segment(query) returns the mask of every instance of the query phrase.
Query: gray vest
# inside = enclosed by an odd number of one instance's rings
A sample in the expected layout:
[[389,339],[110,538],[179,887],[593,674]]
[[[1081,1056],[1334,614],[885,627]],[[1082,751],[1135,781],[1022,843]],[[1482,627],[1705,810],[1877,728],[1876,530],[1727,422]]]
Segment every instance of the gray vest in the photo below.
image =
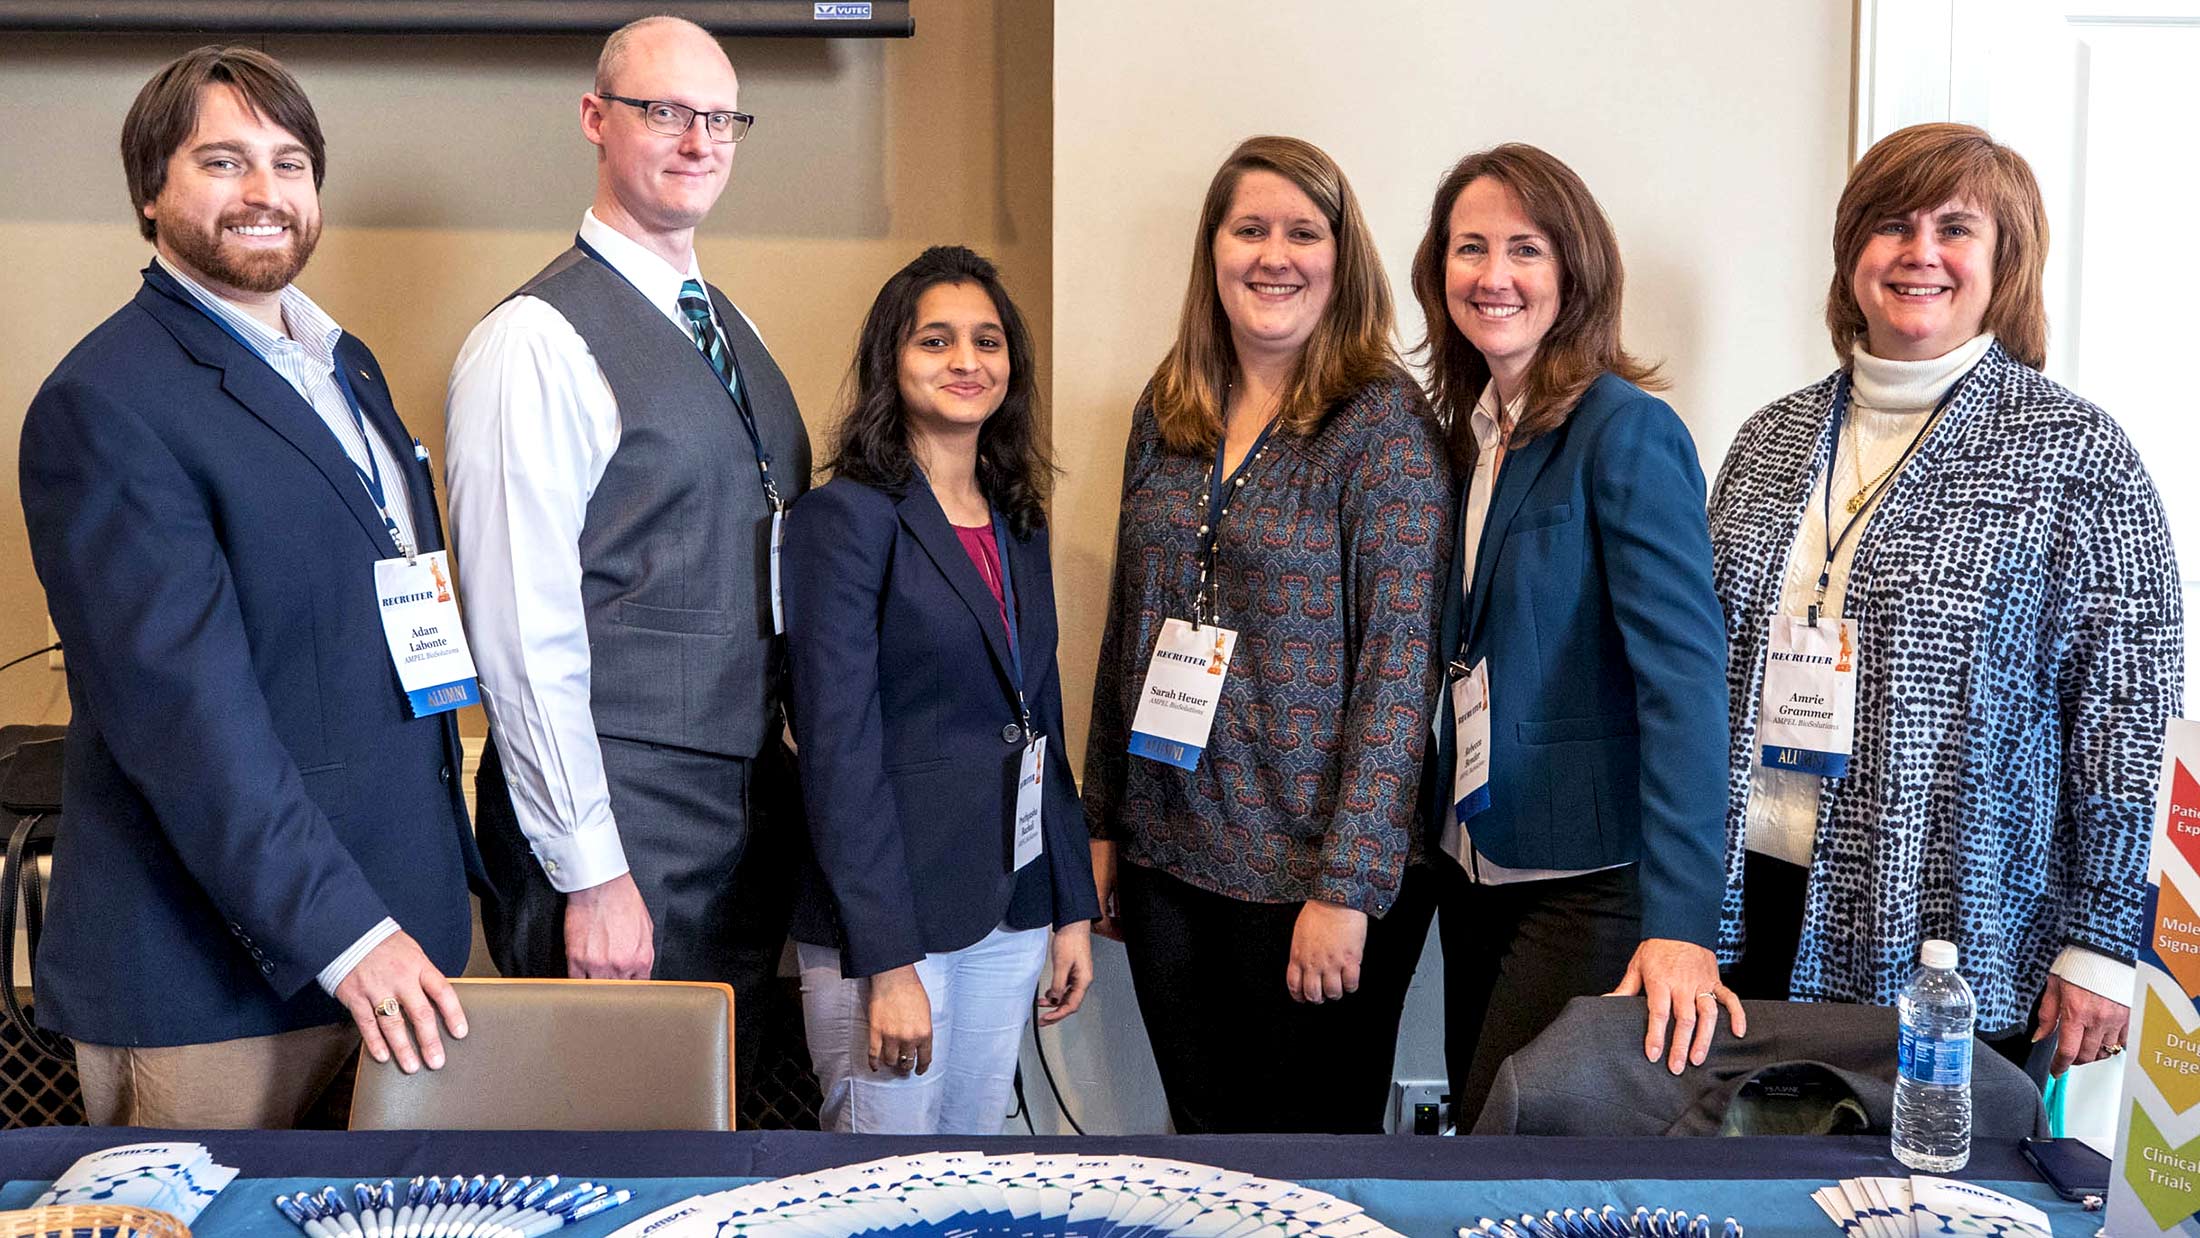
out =
[[[621,439],[588,506],[579,544],[583,597],[591,654],[591,709],[598,734],[740,757],[755,756],[777,718],[784,672],[783,643],[772,635],[769,569],[770,508],[764,496],[754,450],[734,402],[692,339],[614,270],[575,247],[560,256],[513,294],[537,297],[559,311],[585,341],[617,400]],[[769,353],[722,292],[709,289],[782,498],[789,504],[809,486],[810,443],[791,390]]]

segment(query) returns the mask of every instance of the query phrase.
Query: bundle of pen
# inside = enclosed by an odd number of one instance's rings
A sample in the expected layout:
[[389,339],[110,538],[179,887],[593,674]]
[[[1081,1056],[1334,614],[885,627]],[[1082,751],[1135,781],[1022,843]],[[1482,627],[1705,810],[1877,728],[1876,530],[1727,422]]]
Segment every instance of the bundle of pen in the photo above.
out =
[[559,1175],[507,1177],[501,1174],[490,1177],[415,1177],[402,1187],[391,1180],[352,1184],[349,1204],[339,1186],[275,1196],[274,1206],[310,1238],[534,1238],[622,1206],[632,1198],[631,1191],[585,1181],[561,1187]]
[[1516,1219],[1480,1218],[1475,1225],[1457,1228],[1457,1238],[1745,1238],[1745,1229],[1731,1215],[1718,1225],[1702,1212],[1691,1217],[1685,1209],[1672,1210],[1637,1207],[1631,1215],[1608,1204],[1600,1209],[1548,1210],[1539,1217],[1525,1212]]

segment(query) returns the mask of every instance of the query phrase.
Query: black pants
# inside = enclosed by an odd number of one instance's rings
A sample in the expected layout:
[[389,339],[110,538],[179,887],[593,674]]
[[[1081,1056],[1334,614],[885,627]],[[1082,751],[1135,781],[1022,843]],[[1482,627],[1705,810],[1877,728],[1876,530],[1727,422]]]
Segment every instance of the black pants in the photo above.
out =
[[[1750,851],[1744,859],[1744,943],[1742,956],[1723,973],[1722,980],[1742,998],[1758,1000],[1788,1000],[1802,924],[1809,868]],[[1983,1038],[2001,1056],[2024,1070],[2034,1083],[2044,1088],[2054,1053],[2054,1037],[2035,1045],[2030,1038],[2038,1014],[2036,1002],[2032,1018],[2019,1028]]]
[[1477,885],[1450,859],[1440,857],[1430,865],[1437,872],[1440,933],[1444,957],[1446,1059],[1452,1092],[1452,1117],[1460,1132],[1470,1131],[1489,1095],[1501,1062],[1540,1035],[1573,997],[1602,994],[1618,986],[1642,937],[1636,865],[1576,877],[1502,885]]
[[[745,1105],[773,1006],[783,996],[774,982],[783,953],[796,885],[793,847],[803,827],[794,762],[775,736],[753,761],[612,738],[600,740],[613,811],[633,878],[651,915],[655,956],[651,979],[721,981],[735,988],[735,1080],[737,1107]],[[567,977],[564,935],[565,897],[549,883],[514,817],[494,739],[485,747],[477,789],[477,836],[497,897],[483,900],[483,931],[496,967],[506,977]]]
[[1370,922],[1358,990],[1338,1000],[1314,1004],[1294,1002],[1284,984],[1293,933],[1303,903],[1254,904],[1204,891],[1157,870],[1126,863],[1118,869],[1118,899],[1133,983],[1177,1133],[1379,1133],[1383,1130],[1400,1016],[1433,911],[1426,872],[1409,868],[1393,908]]
[[1784,1001],[1790,999],[1790,984],[1799,944],[1809,873],[1809,868],[1751,851],[1744,856],[1743,952],[1735,964],[1725,970],[1722,981],[1743,999]]

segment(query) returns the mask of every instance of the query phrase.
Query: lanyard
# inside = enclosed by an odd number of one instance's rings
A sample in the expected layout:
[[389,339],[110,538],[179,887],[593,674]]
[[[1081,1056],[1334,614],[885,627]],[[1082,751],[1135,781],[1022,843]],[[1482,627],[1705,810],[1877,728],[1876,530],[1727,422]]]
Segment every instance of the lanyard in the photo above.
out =
[[999,513],[995,512],[992,523],[996,551],[1000,566],[1010,659],[1022,729],[1026,735],[1030,735],[1030,713],[1025,694],[1023,665],[1021,658],[1018,616],[1018,602],[1010,564],[1009,537],[1006,523]]
[[1227,439],[1227,427],[1218,437],[1215,460],[1211,475],[1205,519],[1198,529],[1200,561],[1199,581],[1193,616],[1193,627],[1213,621],[1216,611],[1209,601],[1208,586],[1213,572],[1222,521],[1229,513],[1229,501],[1245,484],[1251,469],[1261,458],[1280,418],[1270,418],[1235,471],[1226,476],[1224,470]]
[[[332,372],[353,422],[359,433],[367,464],[363,467],[350,457],[348,450],[344,453],[381,518],[393,543],[401,555],[409,559],[414,558],[414,548],[392,517],[373,446],[373,436],[366,424],[361,406],[342,360],[332,356]],[[202,312],[235,341],[272,368],[263,354],[228,322],[200,306]]]
[[[762,440],[748,397],[748,386],[730,342],[722,328],[717,327],[713,305],[713,325],[719,332],[733,376],[733,382],[727,389],[756,457],[765,498],[775,512],[785,511],[785,504],[771,472],[771,457]],[[640,292],[630,279],[583,238],[575,236],[576,247]]]
[[[1827,545],[1813,603],[1807,608],[1807,624],[1815,629],[1829,589],[1831,570],[1840,549],[1864,521],[1870,509],[1868,504],[1847,520],[1836,535],[1831,522],[1831,494],[1840,433],[1849,403],[1851,376],[1844,372],[1837,381],[1830,422],[1825,483],[1823,489],[1823,511]],[[1908,443],[1882,485],[1888,488],[1919,449],[1923,439],[1943,415],[1968,375],[1952,383]],[[1857,463],[1861,466],[1861,444]]]

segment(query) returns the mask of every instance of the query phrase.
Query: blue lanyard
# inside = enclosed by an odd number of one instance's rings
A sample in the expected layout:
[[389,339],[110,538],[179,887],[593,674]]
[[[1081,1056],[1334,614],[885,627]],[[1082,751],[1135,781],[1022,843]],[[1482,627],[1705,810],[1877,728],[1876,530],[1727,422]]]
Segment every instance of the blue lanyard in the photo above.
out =
[[1005,520],[995,511],[992,522],[995,545],[1000,565],[1011,666],[1023,730],[1028,735],[1030,731],[1030,713],[1024,690],[1024,675],[1019,641],[1018,604],[1010,563],[1009,536]]
[[1205,519],[1198,529],[1200,561],[1199,587],[1195,601],[1194,626],[1213,618],[1208,605],[1208,586],[1212,576],[1222,520],[1228,514],[1230,498],[1245,484],[1247,471],[1261,456],[1281,417],[1271,419],[1252,443],[1235,471],[1225,477],[1226,426],[1218,437],[1215,460],[1211,475]]
[[[1830,586],[1830,574],[1839,550],[1864,521],[1869,504],[1860,507],[1835,535],[1831,520],[1831,496],[1834,466],[1838,453],[1840,434],[1850,398],[1851,376],[1843,371],[1837,382],[1832,404],[1822,509],[1827,537],[1827,546],[1813,601],[1807,608],[1807,623],[1815,629]],[[1882,484],[1888,488],[1919,449],[1923,439],[1943,415],[1969,375],[1967,374],[1950,385],[1914,435]],[[1861,470],[1860,445],[1857,464]]]
[[[771,473],[771,457],[761,437],[748,397],[748,385],[732,346],[723,329],[718,329],[725,344],[728,363],[735,377],[734,384],[726,389],[750,442],[757,461],[765,497],[774,510],[783,510],[785,506]],[[641,293],[640,289],[621,271],[584,239],[575,235],[576,247]]]
[[[362,408],[342,360],[332,356],[332,372],[360,437],[367,462],[364,468],[345,451],[345,456],[382,519],[393,544],[402,555],[413,558],[413,548],[392,517],[373,447],[373,439],[364,419]],[[272,365],[249,340],[230,324],[194,299],[192,303],[226,334],[272,369]]]

